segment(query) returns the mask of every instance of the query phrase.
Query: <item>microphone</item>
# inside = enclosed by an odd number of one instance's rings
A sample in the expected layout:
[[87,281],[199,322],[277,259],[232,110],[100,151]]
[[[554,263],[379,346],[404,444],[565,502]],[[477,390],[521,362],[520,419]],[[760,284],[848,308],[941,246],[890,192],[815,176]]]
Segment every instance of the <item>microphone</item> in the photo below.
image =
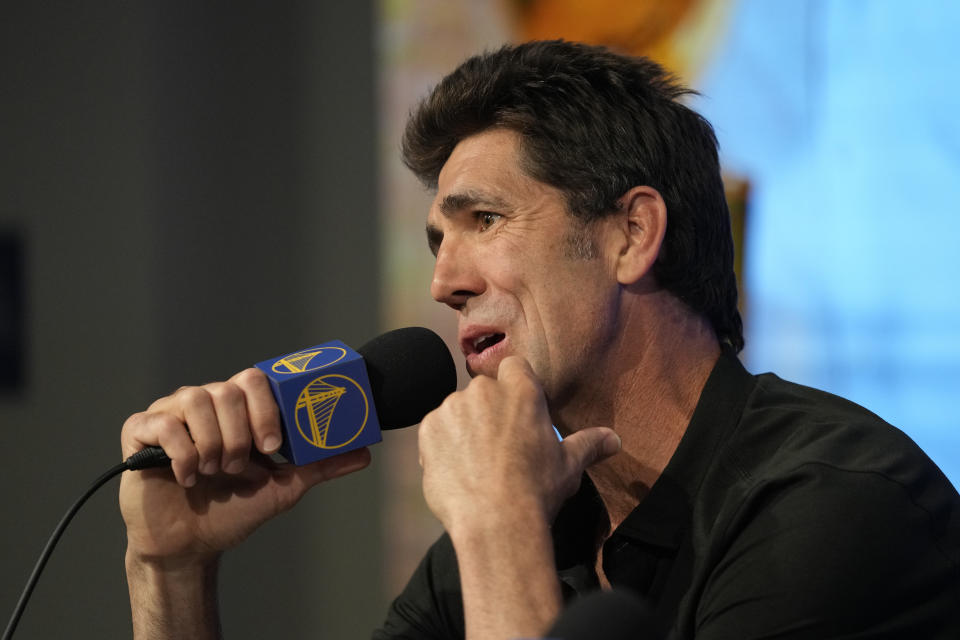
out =
[[637,638],[656,638],[654,617],[649,605],[636,595],[623,591],[613,590],[611,591],[596,591],[578,599],[561,613],[545,637],[545,640],[591,640],[595,638],[602,638],[606,640],[633,640]]
[[[456,389],[456,371],[452,356],[441,338],[431,330],[420,327],[408,327],[390,331],[374,338],[355,351],[339,341],[333,341],[256,364],[267,375],[280,410],[284,441],[279,452],[290,462],[299,465],[379,442],[381,429],[403,428],[418,423]],[[136,470],[170,465],[169,459],[160,447],[147,447],[124,461],[128,469]]]

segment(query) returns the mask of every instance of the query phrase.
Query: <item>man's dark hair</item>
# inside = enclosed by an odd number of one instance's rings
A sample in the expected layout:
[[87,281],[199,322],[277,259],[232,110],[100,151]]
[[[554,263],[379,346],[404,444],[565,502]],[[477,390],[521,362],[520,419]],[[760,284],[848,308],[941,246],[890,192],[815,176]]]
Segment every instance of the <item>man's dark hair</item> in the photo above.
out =
[[561,41],[542,41],[510,46],[470,58],[442,80],[411,115],[403,139],[403,162],[428,186],[436,189],[439,173],[457,144],[465,138],[496,126],[517,132],[521,139],[521,168],[531,177],[563,191],[571,214],[585,223],[619,210],[619,198],[633,186],[644,185],[657,189],[666,203],[668,221],[663,247],[653,270],[657,283],[711,322],[719,340],[739,351],[743,347],[742,324],[738,310],[730,220],[719,168],[716,139],[710,123],[677,100],[691,92],[660,66],[647,58],[616,55],[605,48]]

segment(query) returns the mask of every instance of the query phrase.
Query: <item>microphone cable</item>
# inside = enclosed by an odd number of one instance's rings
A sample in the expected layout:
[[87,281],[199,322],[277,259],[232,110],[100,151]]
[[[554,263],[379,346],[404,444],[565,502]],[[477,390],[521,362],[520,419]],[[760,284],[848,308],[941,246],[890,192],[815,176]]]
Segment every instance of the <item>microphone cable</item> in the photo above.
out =
[[160,447],[149,447],[129,457],[125,461],[114,466],[99,477],[94,482],[67,511],[54,530],[40,555],[17,603],[2,637],[2,640],[11,640],[28,601],[49,558],[67,526],[88,498],[112,478],[127,470],[139,470],[170,465],[170,459]]

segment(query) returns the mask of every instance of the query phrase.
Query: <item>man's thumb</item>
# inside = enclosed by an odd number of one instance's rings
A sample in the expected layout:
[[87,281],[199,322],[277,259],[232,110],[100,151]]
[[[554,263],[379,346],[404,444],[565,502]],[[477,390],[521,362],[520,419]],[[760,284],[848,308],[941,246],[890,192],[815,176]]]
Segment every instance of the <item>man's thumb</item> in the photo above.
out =
[[300,490],[304,491],[319,483],[340,477],[364,468],[369,465],[371,458],[369,450],[365,447],[315,462],[293,468],[293,473],[301,484]]
[[563,440],[562,445],[566,451],[568,458],[581,472],[590,466],[606,459],[620,451],[622,443],[620,437],[611,429],[603,427],[592,427],[575,432]]

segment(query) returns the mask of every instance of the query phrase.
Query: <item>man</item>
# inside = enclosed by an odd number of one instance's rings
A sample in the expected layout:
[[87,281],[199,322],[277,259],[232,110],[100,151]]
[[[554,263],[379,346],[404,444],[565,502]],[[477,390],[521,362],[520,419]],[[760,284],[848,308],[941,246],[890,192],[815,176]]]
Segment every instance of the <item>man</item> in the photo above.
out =
[[[524,44],[470,59],[441,82],[412,116],[404,140],[404,161],[437,193],[427,219],[427,239],[436,258],[431,294],[454,310],[472,382],[425,418],[419,433],[424,495],[446,530],[393,605],[377,638],[513,638],[542,636],[570,597],[606,586],[621,587],[644,595],[654,612],[648,637],[703,638],[957,637],[960,627],[960,498],[944,476],[908,438],[860,407],[821,392],[744,371],[734,355],[743,345],[732,264],[732,244],[712,128],[678,101],[686,93],[654,63],[568,42]],[[127,420],[122,437],[125,454],[159,443],[173,458],[173,473],[125,474],[120,499],[128,529],[127,566],[137,637],[216,636],[214,584],[217,556],[281,509],[289,508],[309,486],[365,466],[369,458],[363,450],[298,469],[272,469],[249,457],[250,447],[267,454],[280,446],[277,412],[262,375],[246,370],[225,383],[183,389]],[[146,501],[164,506],[146,517],[138,506]],[[557,442],[551,424],[566,437]]]

